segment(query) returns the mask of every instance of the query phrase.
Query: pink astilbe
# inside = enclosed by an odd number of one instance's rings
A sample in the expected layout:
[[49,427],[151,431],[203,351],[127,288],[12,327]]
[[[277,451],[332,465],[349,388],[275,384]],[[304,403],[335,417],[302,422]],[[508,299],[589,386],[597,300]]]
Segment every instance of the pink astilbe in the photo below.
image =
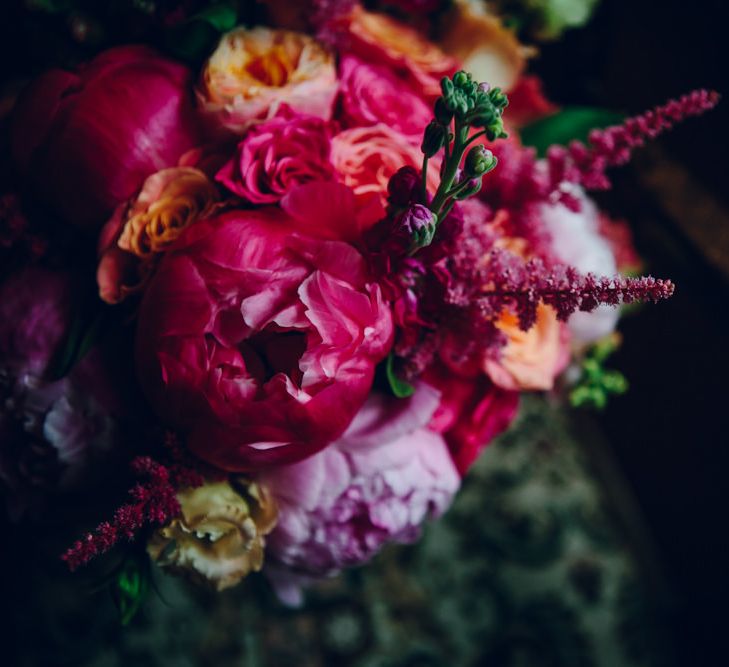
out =
[[674,284],[669,280],[656,279],[652,277],[626,278],[619,276],[610,278],[580,273],[572,267],[558,264],[548,266],[539,258],[533,258],[525,262],[521,258],[506,251],[495,249],[491,254],[482,277],[488,285],[482,292],[481,298],[487,302],[484,312],[491,311],[495,317],[505,307],[512,307],[519,318],[520,329],[527,331],[536,321],[537,307],[541,302],[555,309],[558,319],[565,322],[572,313],[579,311],[590,312],[602,304],[614,306],[637,301],[657,301],[670,297],[674,291]]
[[694,91],[645,113],[628,119],[623,124],[591,131],[587,145],[575,140],[567,146],[551,146],[547,152],[547,163],[552,195],[571,208],[579,210],[579,203],[567,193],[561,192],[559,187],[565,182],[577,183],[588,189],[599,190],[609,189],[610,182],[605,173],[607,168],[626,164],[629,160],[633,150],[644,145],[647,139],[653,139],[680,121],[692,116],[697,116],[714,107],[719,101],[719,93],[702,89]]
[[180,453],[175,440],[168,440],[167,445],[175,462],[168,466],[160,463],[147,456],[136,457],[130,465],[135,475],[146,478],[145,481],[137,483],[129,492],[132,501],[121,506],[116,511],[111,521],[102,521],[95,530],[73,544],[61,557],[72,571],[89,562],[95,557],[107,552],[122,540],[132,541],[142,528],[148,525],[162,525],[180,513],[180,506],[176,496],[178,488],[197,487],[204,483],[204,476],[184,461],[185,455]]

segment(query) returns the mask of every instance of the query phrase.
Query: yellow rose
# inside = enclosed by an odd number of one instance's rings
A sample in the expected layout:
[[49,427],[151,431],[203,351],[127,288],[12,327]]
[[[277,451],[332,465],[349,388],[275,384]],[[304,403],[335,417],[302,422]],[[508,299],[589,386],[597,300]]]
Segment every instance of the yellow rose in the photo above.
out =
[[208,483],[200,487],[181,491],[177,495],[181,508],[181,515],[154,533],[147,546],[148,553],[162,567],[188,576],[195,580],[208,584],[219,591],[237,584],[252,571],[260,571],[264,558],[265,536],[275,527],[277,511],[274,501],[266,488],[254,482],[239,480],[232,484],[227,482]]
[[310,36],[296,32],[258,27],[252,29],[238,28],[223,36],[217,48],[205,65],[197,93],[203,112],[214,127],[241,135],[255,119],[273,117],[281,104],[286,104],[296,111],[326,119],[330,118],[337,89],[336,67],[333,54]]

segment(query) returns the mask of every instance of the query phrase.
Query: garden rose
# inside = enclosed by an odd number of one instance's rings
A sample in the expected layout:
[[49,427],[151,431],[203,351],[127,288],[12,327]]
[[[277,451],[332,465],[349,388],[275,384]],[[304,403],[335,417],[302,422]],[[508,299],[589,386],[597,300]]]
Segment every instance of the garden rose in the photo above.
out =
[[519,402],[519,393],[496,386],[488,379],[482,376],[476,377],[466,377],[453,372],[442,363],[436,363],[427,370],[423,377],[424,381],[438,390],[440,394],[440,403],[429,424],[429,428],[443,435],[447,441],[451,455],[459,472],[463,476],[478,457],[481,452],[495,437],[508,428],[517,414]]
[[439,403],[438,393],[422,383],[410,399],[396,400],[376,393],[371,395],[342,437],[321,452],[299,463],[274,469],[262,477],[279,503],[279,522],[269,538],[267,572],[281,598],[290,604],[297,604],[301,598],[301,587],[309,578],[333,575],[343,568],[364,563],[389,542],[412,542],[419,536],[420,527],[426,518],[439,516],[446,510],[459,486],[459,478],[442,437],[424,428]]
[[330,118],[337,87],[337,81],[334,57],[324,46],[305,34],[261,27],[251,29],[237,28],[223,36],[217,48],[205,65],[198,91],[198,96],[203,113],[208,116],[213,126],[241,135],[254,120],[274,116],[282,103],[298,112],[326,119]]
[[414,89],[420,90],[428,99],[435,99],[440,93],[440,81],[443,76],[451,75],[458,69],[456,61],[416,30],[385,14],[369,12],[357,4],[349,14],[339,19],[339,29],[343,32],[342,42],[346,49],[370,63],[380,64],[397,73],[405,76],[412,84]]
[[239,144],[234,155],[217,173],[216,179],[232,192],[245,200],[254,204],[276,203],[293,188],[311,181],[331,180],[334,172],[330,159],[331,130],[329,124],[316,117],[298,115],[287,110],[272,119],[251,128]]
[[88,226],[101,226],[116,205],[134,195],[148,175],[175,164],[180,155],[198,142],[197,123],[190,91],[191,73],[187,67],[161,56],[146,47],[126,46],[105,51],[75,73],[54,69],[43,74],[31,83],[17,104],[11,130],[13,156],[20,169],[56,210],[71,223]]
[[137,367],[141,382],[154,407],[168,422],[189,432],[188,443],[197,456],[225,470],[242,471],[301,459],[320,449],[343,432],[368,395],[376,365],[388,352],[392,338],[391,314],[381,297],[379,286],[369,284],[364,259],[351,245],[293,234],[286,214],[276,207],[246,211],[231,211],[191,226],[162,261],[141,303],[137,336]]
[[504,310],[496,322],[496,326],[508,339],[499,359],[488,357],[483,362],[485,372],[497,386],[510,390],[548,390],[552,388],[555,378],[565,367],[569,359],[568,343],[569,335],[565,326],[557,320],[555,311],[549,306],[540,303],[537,310],[537,320],[534,326],[525,332],[520,329],[517,316],[509,310]]
[[368,63],[354,56],[344,56],[340,64],[341,107],[344,122],[349,126],[367,126],[383,123],[397,132],[409,137],[419,144],[426,126],[432,118],[432,110],[421,98],[408,88],[408,84],[399,79],[385,67]]
[[260,570],[264,560],[265,537],[276,523],[277,509],[269,491],[259,484],[243,479],[237,479],[230,483],[226,481],[209,482],[199,487],[183,489],[177,493],[181,514],[153,533],[147,545],[148,554],[163,568],[189,576],[191,579],[205,583],[220,591],[235,585],[251,572]]
[[[389,180],[402,166],[410,166],[418,170],[422,169],[422,153],[419,146],[412,144],[403,136],[381,123],[370,127],[349,129],[337,134],[332,141],[332,162],[342,182],[353,190],[362,206],[375,204],[378,208],[372,216],[372,224],[383,217],[387,200],[387,189]],[[430,160],[427,180],[429,192],[434,195],[440,180],[439,175],[440,161],[437,157]]]
[[136,292],[144,286],[151,275],[159,255],[169,247],[186,227],[198,220],[210,216],[219,206],[220,196],[215,186],[202,171],[191,167],[172,167],[158,172],[147,178],[140,192],[134,200],[119,205],[99,236],[100,260],[97,273],[100,297],[108,303],[118,303],[131,293]]

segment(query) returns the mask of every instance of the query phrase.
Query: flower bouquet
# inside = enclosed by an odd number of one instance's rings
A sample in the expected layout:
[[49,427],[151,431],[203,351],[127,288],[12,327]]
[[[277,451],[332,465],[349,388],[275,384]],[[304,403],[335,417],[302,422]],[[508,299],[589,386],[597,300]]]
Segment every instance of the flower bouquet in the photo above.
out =
[[[2,195],[0,318],[0,472],[13,518],[30,521],[51,499],[73,494],[92,505],[121,479],[128,462],[137,479],[123,503],[61,556],[72,570],[115,548],[143,545],[151,561],[220,590],[261,569],[283,602],[298,604],[305,585],[371,559],[386,543],[415,541],[424,522],[445,512],[468,469],[491,440],[511,425],[525,391],[571,390],[573,401],[600,404],[623,383],[599,364],[613,344],[621,304],[664,299],[674,291],[670,280],[628,276],[639,264],[625,224],[602,214],[587,191],[608,189],[607,168],[625,163],[634,149],[680,120],[712,108],[718,95],[701,90],[565,146],[551,146],[541,158],[518,138],[520,126],[554,111],[534,79],[523,75],[523,52],[507,30],[462,4],[438,46],[416,27],[350,2],[320,2],[301,16],[296,3],[269,2],[266,24],[226,30],[199,71],[143,45],[122,45],[104,51],[74,71],[51,69],[32,82],[16,102],[11,121],[11,148],[19,189]],[[462,68],[483,69],[482,44],[498,55],[493,76],[509,93]]]

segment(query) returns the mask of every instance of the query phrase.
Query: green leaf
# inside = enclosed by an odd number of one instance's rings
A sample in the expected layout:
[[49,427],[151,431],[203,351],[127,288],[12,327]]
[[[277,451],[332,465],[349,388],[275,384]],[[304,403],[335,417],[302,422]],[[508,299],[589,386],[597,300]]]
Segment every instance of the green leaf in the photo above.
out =
[[222,33],[229,31],[237,24],[238,14],[235,4],[231,3],[222,3],[213,5],[193,16],[187,21],[168,30],[165,36],[165,44],[173,55],[191,64],[197,64],[205,58],[215,47]]
[[574,140],[586,141],[590,130],[597,128],[602,128],[621,123],[625,117],[621,114],[600,108],[582,107],[567,107],[558,112],[522,128],[520,135],[524,145],[535,147],[540,158],[544,156],[548,147],[554,144],[565,145]]
[[192,20],[196,19],[206,22],[214,28],[217,32],[222,33],[227,32],[236,26],[238,17],[238,13],[235,4],[231,3],[222,3],[209,7],[195,15]]
[[124,561],[112,584],[112,594],[120,615],[120,622],[125,626],[129,624],[141,607],[149,590],[150,568],[146,554],[139,557],[130,558]]
[[53,379],[59,379],[65,377],[73,368],[98,341],[101,337],[104,327],[107,312],[102,307],[90,320],[88,314],[79,315],[71,323],[63,345],[53,359],[48,375]]
[[390,353],[386,361],[385,369],[388,382],[393,394],[398,398],[407,398],[413,395],[415,390],[414,386],[398,377],[395,372],[394,367],[395,357],[394,353]]

